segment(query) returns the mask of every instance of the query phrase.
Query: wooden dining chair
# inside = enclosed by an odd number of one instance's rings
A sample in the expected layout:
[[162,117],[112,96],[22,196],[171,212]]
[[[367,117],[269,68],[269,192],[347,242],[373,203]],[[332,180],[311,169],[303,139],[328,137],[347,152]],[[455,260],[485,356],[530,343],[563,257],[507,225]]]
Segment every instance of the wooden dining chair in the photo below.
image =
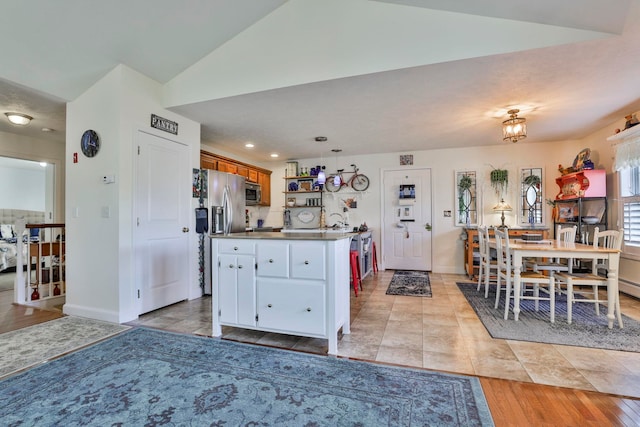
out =
[[[600,315],[600,302],[607,302],[599,298],[599,291],[600,287],[608,287],[607,273],[609,266],[607,260],[595,260],[592,264],[592,271],[589,273],[557,273],[556,276],[558,283],[566,286],[567,302],[567,320],[569,324],[572,323],[572,308],[574,303],[594,303],[596,315]],[[601,231],[596,227],[594,232],[593,245],[595,248],[602,247],[620,250],[624,233],[623,229]],[[623,325],[620,308],[619,290],[615,297],[615,308],[617,319],[621,329]]]
[[[553,276],[546,276],[540,273],[529,271],[522,271],[520,275],[520,281],[521,285],[520,294],[520,300],[533,300],[535,311],[539,311],[539,301],[549,301],[550,320],[551,324],[555,322],[555,280]],[[502,280],[504,280],[505,301],[504,320],[508,320],[510,301],[514,298],[513,279],[508,231],[502,231],[497,228],[494,231],[497,250],[498,265],[497,288],[495,307],[497,309],[499,305],[500,295],[502,292]]]
[[498,267],[497,260],[492,257],[491,250],[489,243],[489,232],[487,226],[478,226],[478,237],[480,261],[479,268],[477,289],[479,292],[484,283],[484,294],[485,298],[488,298],[489,286],[491,281],[496,281]]

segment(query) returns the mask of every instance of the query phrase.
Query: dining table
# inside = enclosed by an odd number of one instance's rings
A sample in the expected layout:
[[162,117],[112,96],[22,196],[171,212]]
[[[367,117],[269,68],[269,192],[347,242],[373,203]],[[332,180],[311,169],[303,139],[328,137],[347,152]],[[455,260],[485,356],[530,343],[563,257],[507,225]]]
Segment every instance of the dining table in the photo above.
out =
[[[608,265],[607,274],[607,309],[608,327],[612,329],[616,315],[615,310],[618,293],[618,274],[620,255],[621,250],[604,247],[594,247],[593,245],[553,240],[527,241],[512,238],[509,242],[509,250],[511,257],[511,264],[513,276],[514,308],[513,308],[514,318],[517,322],[520,311],[521,273],[523,269],[523,260],[529,258],[589,259],[598,262],[605,259]],[[495,239],[491,239],[490,246],[496,248]],[[623,327],[620,314],[618,312],[619,327]]]

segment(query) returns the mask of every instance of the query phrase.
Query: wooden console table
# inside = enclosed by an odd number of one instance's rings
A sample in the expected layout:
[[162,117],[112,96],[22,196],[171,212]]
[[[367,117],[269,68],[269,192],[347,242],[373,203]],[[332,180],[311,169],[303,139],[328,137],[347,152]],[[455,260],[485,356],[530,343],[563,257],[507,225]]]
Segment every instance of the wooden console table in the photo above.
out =
[[[474,253],[478,256],[479,261],[478,246],[478,231],[477,227],[465,227],[464,230],[467,234],[467,238],[464,245],[464,263],[465,271],[470,279],[477,279],[478,270],[479,264],[474,264]],[[526,228],[509,228],[508,233],[510,238],[518,238],[524,234],[535,233],[542,233],[542,239],[548,239],[549,229],[544,227]],[[493,237],[493,230],[491,227],[489,230],[490,237]]]

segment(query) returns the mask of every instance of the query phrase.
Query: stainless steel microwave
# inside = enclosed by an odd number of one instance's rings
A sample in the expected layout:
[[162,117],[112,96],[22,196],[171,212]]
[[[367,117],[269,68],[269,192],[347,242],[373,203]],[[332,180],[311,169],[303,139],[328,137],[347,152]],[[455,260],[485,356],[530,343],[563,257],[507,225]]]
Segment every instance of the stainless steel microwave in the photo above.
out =
[[245,197],[247,206],[260,204],[261,200],[261,187],[259,184],[247,182],[245,188]]

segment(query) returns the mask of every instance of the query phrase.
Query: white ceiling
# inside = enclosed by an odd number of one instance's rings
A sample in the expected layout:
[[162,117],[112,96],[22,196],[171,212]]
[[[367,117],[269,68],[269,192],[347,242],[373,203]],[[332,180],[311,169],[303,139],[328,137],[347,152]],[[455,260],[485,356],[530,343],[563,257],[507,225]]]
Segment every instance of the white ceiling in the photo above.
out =
[[[483,0],[385,0],[186,0],[178,2],[171,0],[34,0],[27,2],[0,0],[0,39],[3,43],[0,71],[0,112],[19,111],[35,117],[31,126],[19,128],[0,119],[0,130],[63,142],[65,121],[64,103],[77,97],[117,65],[122,63],[166,85],[166,107],[201,123],[203,140],[210,146],[268,163],[268,153],[278,152],[281,159],[327,156],[332,148],[341,148],[344,154],[407,152],[428,149],[502,144],[500,125],[510,107],[520,108],[528,121],[529,137],[518,144],[579,139],[640,108],[640,0]],[[257,146],[250,153],[242,146],[249,140]],[[319,134],[329,138],[320,146],[313,140]],[[41,127],[53,128],[54,132],[42,133]]]

